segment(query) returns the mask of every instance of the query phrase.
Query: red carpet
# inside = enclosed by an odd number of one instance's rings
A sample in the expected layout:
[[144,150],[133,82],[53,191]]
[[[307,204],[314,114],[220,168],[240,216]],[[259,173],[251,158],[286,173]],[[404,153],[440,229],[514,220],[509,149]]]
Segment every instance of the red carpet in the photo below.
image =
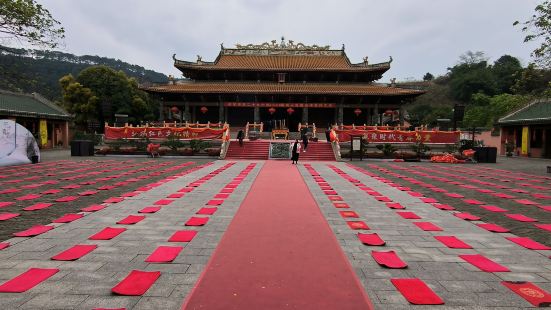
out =
[[109,240],[117,236],[123,232],[126,231],[126,228],[115,228],[107,227],[105,228],[99,232],[93,235],[88,238],[90,240]]
[[145,219],[145,216],[142,216],[130,215],[125,218],[117,222],[117,224],[130,225],[135,224]]
[[24,292],[32,288],[57,273],[60,269],[50,269],[30,268],[30,269],[16,277],[6,282],[0,286],[0,292],[9,293],[19,293]]
[[389,251],[385,252],[381,251],[372,251],[372,256],[375,260],[376,262],[382,266],[393,269],[407,268],[407,264],[401,260],[399,256],[393,251]]
[[112,288],[112,292],[119,295],[134,296],[140,296],[144,294],[155,282],[160,276],[160,271],[151,271],[149,272],[145,271],[133,270],[129,275],[114,287]]
[[66,214],[61,217],[52,221],[52,223],[68,223],[74,221],[83,217],[83,215],[81,214]]
[[515,243],[528,249],[535,250],[551,250],[551,248],[547,246],[537,242],[529,238],[525,237],[507,237],[505,238]]
[[434,236],[435,240],[436,239],[445,245],[450,248],[465,249],[472,249],[472,247],[458,238],[454,236]]
[[422,280],[418,279],[391,279],[391,282],[410,303],[418,305],[435,305],[444,304],[443,300],[430,289]]
[[21,232],[13,233],[14,236],[19,237],[30,237],[34,236],[39,235],[48,231],[55,228],[54,226],[42,225],[37,225]]
[[183,309],[372,309],[370,301],[348,262],[331,230],[316,204],[296,167],[288,162],[266,161],[239,210],[217,248],[200,279],[184,304]]

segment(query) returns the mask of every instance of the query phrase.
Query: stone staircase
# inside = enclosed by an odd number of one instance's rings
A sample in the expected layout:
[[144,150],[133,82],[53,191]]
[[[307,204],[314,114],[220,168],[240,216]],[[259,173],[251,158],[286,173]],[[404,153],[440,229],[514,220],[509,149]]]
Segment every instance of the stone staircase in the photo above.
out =
[[256,140],[254,141],[243,141],[243,146],[240,146],[238,141],[230,141],[229,147],[227,151],[226,159],[236,159],[263,160],[267,160],[269,156],[269,150],[270,140]]
[[299,160],[304,161],[302,160],[308,161],[312,160],[317,161],[335,161],[335,157],[330,143],[324,142],[309,142],[308,147],[306,152],[301,152]]
[[[238,141],[231,141],[227,152],[226,159],[236,159],[259,160],[265,160],[269,159],[269,152],[270,140],[256,140],[254,141],[244,141],[243,147],[239,145]],[[324,142],[311,142],[308,144],[308,148],[306,152],[301,152],[300,156],[300,160],[309,161],[335,161],[335,157],[330,143]],[[278,140],[278,142],[283,142],[282,140]]]

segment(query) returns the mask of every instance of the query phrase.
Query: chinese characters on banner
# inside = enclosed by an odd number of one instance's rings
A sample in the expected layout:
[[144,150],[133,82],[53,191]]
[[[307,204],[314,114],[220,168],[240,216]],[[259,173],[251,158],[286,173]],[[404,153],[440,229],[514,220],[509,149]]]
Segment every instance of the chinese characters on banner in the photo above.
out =
[[42,119],[39,122],[39,124],[40,142],[39,142],[41,146],[45,146],[47,144],[48,140],[47,121],[48,120]]
[[226,128],[219,129],[205,128],[192,128],[184,127],[180,128],[164,127],[113,127],[105,126],[105,139],[130,139],[134,138],[164,139],[173,136],[179,139],[222,139],[224,131],[226,131]]
[[417,142],[430,143],[442,143],[451,144],[459,142],[460,132],[458,131],[453,132],[445,131],[408,131],[386,130],[335,130],[338,136],[339,142],[346,142],[350,141],[350,135],[362,135],[364,139],[371,143],[413,143]]

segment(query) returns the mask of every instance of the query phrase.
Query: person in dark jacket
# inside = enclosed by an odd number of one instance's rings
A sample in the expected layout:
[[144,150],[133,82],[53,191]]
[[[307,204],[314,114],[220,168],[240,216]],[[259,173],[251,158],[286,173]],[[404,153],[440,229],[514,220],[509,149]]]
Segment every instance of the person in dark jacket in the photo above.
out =
[[331,126],[332,125],[328,124],[326,130],[325,129],[325,134],[327,142],[331,142],[330,140]]
[[306,133],[302,136],[302,140],[304,147],[303,153],[304,152],[306,152],[309,141],[308,140],[308,135]]
[[299,139],[296,139],[293,145],[292,150],[292,164],[297,164],[299,158],[301,146],[298,140]]
[[239,140],[239,145],[242,146],[243,146],[244,133],[243,130],[239,130],[237,136],[238,142]]

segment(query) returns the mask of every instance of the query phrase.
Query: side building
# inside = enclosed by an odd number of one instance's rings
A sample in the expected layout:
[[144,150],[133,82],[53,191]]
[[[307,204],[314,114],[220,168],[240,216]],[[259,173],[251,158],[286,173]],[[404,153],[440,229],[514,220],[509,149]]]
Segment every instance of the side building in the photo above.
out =
[[534,101],[522,108],[498,120],[498,124],[501,128],[501,132],[502,154],[505,155],[506,144],[510,145],[514,154],[523,156],[551,158],[551,99],[547,98]]
[[45,98],[35,93],[31,94],[18,93],[0,90],[0,119],[10,119],[15,121],[29,130],[35,137],[37,142],[41,148],[68,147],[69,143],[69,123],[73,117],[63,109]]
[[266,131],[282,120],[291,131],[295,131],[299,123],[315,123],[317,127],[325,127],[330,124],[382,125],[386,119],[384,115],[394,114],[393,119],[403,124],[404,116],[403,106],[425,91],[400,88],[394,83],[390,85],[376,83],[390,67],[392,61],[371,64],[366,56],[361,63],[351,63],[344,49],[332,49],[328,46],[306,45],[282,39],[279,44],[275,39],[270,43],[241,45],[237,44],[235,48],[225,48],[222,44],[218,57],[212,62],[203,61],[199,55],[196,61],[182,61],[173,56],[174,66],[182,72],[186,80],[177,83],[173,81],[165,85],[143,85],[143,89],[160,101],[160,120],[198,122],[228,122],[231,126],[239,127],[248,122],[264,122]]

